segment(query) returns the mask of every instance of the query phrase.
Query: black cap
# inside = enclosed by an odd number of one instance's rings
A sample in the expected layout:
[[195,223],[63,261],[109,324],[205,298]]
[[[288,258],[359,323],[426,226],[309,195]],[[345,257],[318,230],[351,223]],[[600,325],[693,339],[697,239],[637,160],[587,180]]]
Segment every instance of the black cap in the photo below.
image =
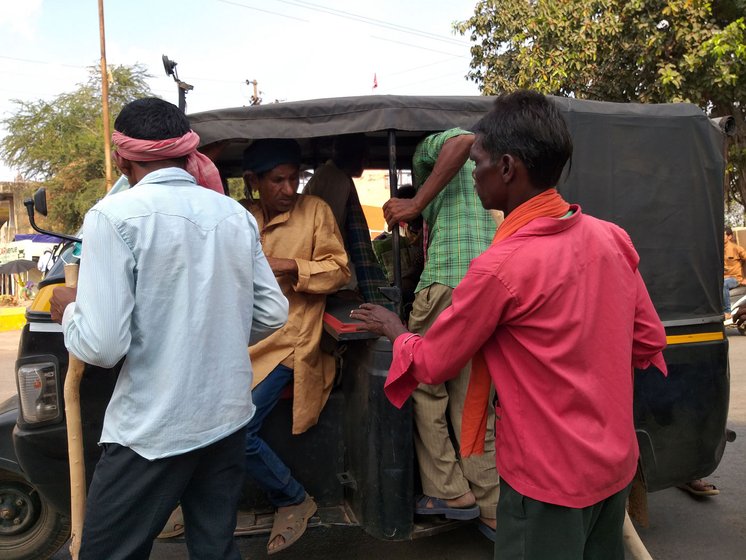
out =
[[301,161],[301,151],[299,143],[292,139],[262,139],[254,142],[243,152],[243,167],[244,171],[251,171],[257,174],[263,173],[283,164],[289,164],[300,165]]

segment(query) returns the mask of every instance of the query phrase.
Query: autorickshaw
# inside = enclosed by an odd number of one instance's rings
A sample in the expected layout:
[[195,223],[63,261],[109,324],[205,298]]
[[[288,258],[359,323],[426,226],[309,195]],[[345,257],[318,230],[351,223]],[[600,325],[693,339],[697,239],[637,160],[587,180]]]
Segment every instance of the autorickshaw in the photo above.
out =
[[[640,270],[666,329],[668,378],[655,371],[635,372],[634,416],[640,449],[640,474],[649,492],[667,488],[713,473],[725,450],[729,389],[728,345],[723,326],[722,301],[724,144],[727,121],[714,122],[692,104],[645,105],[607,103],[553,97],[569,125],[574,144],[574,154],[558,188],[568,201],[579,203],[588,214],[617,223],[628,231],[641,257]],[[419,482],[413,446],[411,408],[395,409],[384,397],[383,386],[391,359],[391,343],[364,331],[349,319],[349,309],[358,302],[331,297],[328,301],[323,345],[337,357],[336,384],[317,426],[299,436],[291,436],[291,399],[282,400],[265,424],[264,436],[321,506],[312,524],[355,524],[380,539],[405,540],[448,529],[454,525],[416,517],[413,505]],[[54,286],[63,282],[63,263],[77,261],[72,243],[65,248],[43,282],[26,318],[16,364],[18,395],[0,406],[0,555],[7,559],[48,558],[64,541],[69,531],[69,478],[62,388],[69,360],[60,327],[51,321],[48,301]],[[409,169],[415,146],[424,135],[454,127],[468,128],[491,108],[491,97],[366,96],[294,102],[217,110],[189,115],[193,129],[200,135],[203,147],[219,142],[225,144],[216,162],[224,178],[241,177],[241,153],[252,141],[263,138],[294,138],[302,145],[304,166],[310,170],[328,159],[335,135],[364,132],[370,142],[369,168],[387,170],[392,194],[397,188],[397,170]],[[86,366],[81,392],[87,479],[89,483],[100,451],[97,445],[105,409],[119,370]],[[270,530],[273,512],[260,492],[247,482],[238,528],[239,535]],[[36,199],[36,211],[47,204],[40,194]],[[121,180],[109,196],[126,187]]]

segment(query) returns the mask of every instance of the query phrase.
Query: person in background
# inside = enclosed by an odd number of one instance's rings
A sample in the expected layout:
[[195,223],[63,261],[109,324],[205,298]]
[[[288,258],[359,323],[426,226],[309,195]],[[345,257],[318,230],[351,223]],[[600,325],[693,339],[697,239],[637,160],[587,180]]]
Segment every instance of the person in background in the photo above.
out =
[[[413,172],[418,191],[413,198],[391,198],[383,207],[388,227],[397,227],[400,222],[410,222],[421,214],[424,220],[424,267],[417,286],[408,325],[412,332],[424,335],[442,312],[450,306],[453,292],[466,273],[470,262],[488,248],[497,227],[489,211],[484,209],[474,188],[472,173],[474,166],[468,157],[475,138],[471,132],[456,128],[428,136],[418,143],[413,158]],[[499,493],[499,481],[494,458],[493,409],[485,404],[484,410],[468,410],[464,418],[464,405],[473,363],[467,360],[462,366],[459,374],[440,384],[421,384],[413,394],[415,425],[415,446],[424,494],[416,498],[415,513],[422,515],[444,515],[448,518],[465,520],[479,518],[478,528],[489,538],[494,539],[495,511]],[[489,426],[484,448],[466,449],[461,441],[463,431],[472,430],[476,422],[484,422]]]
[[[554,187],[573,151],[569,131],[555,104],[539,93],[522,90],[497,97],[493,110],[477,123],[470,156],[475,162],[475,188],[485,208],[503,210],[505,217],[490,248],[474,260],[462,282],[453,290],[452,305],[443,311],[424,336],[408,333],[395,314],[366,303],[350,315],[394,342],[392,365],[384,388],[393,405],[401,406],[420,383],[439,384],[456,376],[467,361],[481,359],[487,367],[473,370],[467,393],[468,405],[480,411],[489,397],[489,377],[496,387],[496,460],[501,479],[494,558],[504,560],[623,560],[625,556],[622,532],[628,489],[637,469],[639,450],[633,422],[633,367],[667,373],[662,351],[666,344],[665,331],[651,301],[638,268],[639,258],[628,235],[619,226],[584,215],[579,206],[566,203]],[[479,442],[484,436],[484,426],[470,437]],[[462,436],[462,446],[472,443]]]
[[204,560],[241,560],[233,539],[237,506],[244,477],[243,455],[246,427],[256,410],[250,396],[252,369],[246,346],[281,328],[288,317],[288,305],[262,251],[256,222],[238,203],[203,186],[222,192],[216,168],[195,152],[199,140],[182,111],[161,99],[145,98],[126,104],[114,123],[115,162],[132,188],[101,200],[85,215],[78,289],[56,287],[51,303],[52,319],[62,323],[66,348],[86,363],[109,369],[124,359],[105,417],[99,445],[103,448],[89,490],[79,559],[84,560],[148,559],[154,540],[179,500],[182,504],[189,557]]
[[257,411],[247,428],[246,451],[246,471],[265,492],[277,511],[267,548],[270,555],[291,546],[305,531],[308,521],[317,509],[315,502],[285,464],[257,433],[289,384],[293,386],[293,434],[300,434],[315,425],[331,391],[335,373],[335,359],[320,349],[326,295],[343,287],[350,279],[347,257],[335,219],[328,205],[318,197],[298,194],[301,153],[297,141],[268,139],[254,142],[243,154],[244,179],[248,193],[258,192],[259,198],[249,200],[248,207],[258,224],[263,248],[270,266],[289,302],[289,318],[285,326],[249,349],[255,376],[252,397]]
[[742,267],[746,260],[746,249],[735,243],[732,228],[726,227],[724,233],[724,279],[723,288],[724,314],[726,319],[730,319],[731,307],[730,290],[739,286],[746,285],[746,281],[744,280]]
[[316,170],[304,189],[303,193],[320,197],[330,206],[342,235],[353,275],[350,288],[357,288],[363,301],[380,304],[393,309],[392,304],[377,288],[390,286],[386,277],[372,249],[369,227],[362,208],[353,179],[361,176],[365,168],[368,155],[367,140],[363,134],[352,134],[334,137],[332,157]]

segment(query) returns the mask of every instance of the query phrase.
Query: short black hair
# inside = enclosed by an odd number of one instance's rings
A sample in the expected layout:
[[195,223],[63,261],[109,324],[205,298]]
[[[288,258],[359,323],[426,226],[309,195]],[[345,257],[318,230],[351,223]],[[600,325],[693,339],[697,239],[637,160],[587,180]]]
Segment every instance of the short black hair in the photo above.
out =
[[730,235],[731,236],[733,235],[733,231],[731,227],[730,226],[726,226],[724,229],[726,235]]
[[500,95],[496,100],[492,110],[473,127],[473,132],[481,137],[482,145],[494,162],[504,154],[509,154],[522,161],[527,169],[532,184],[536,187],[546,189],[556,186],[565,165],[572,155],[572,141],[566,123],[554,103],[538,92],[527,90],[518,90],[511,93]]
[[151,97],[136,100],[125,105],[115,120],[114,126],[117,131],[133,138],[147,140],[161,140],[180,137],[190,132],[190,124],[185,114],[177,106],[158,98]]

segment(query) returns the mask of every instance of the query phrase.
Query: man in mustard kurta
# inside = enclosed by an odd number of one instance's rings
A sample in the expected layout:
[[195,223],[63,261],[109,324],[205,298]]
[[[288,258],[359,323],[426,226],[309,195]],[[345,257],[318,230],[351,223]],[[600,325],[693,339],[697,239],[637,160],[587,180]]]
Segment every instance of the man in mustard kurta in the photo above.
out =
[[331,391],[335,372],[334,358],[320,349],[326,294],[335,292],[347,283],[350,277],[346,253],[336,221],[329,206],[318,197],[298,194],[300,159],[300,148],[294,140],[273,140],[257,140],[244,153],[244,179],[249,193],[258,192],[258,200],[249,200],[247,205],[257,221],[263,250],[283,292],[289,303],[289,316],[285,327],[249,348],[254,376],[252,398],[257,411],[247,427],[246,465],[248,474],[262,487],[277,510],[268,546],[270,554],[286,549],[302,535],[309,519],[316,510],[316,504],[282,461],[258,434],[264,420],[274,407],[285,387],[293,382],[293,434],[300,434],[315,425]]

